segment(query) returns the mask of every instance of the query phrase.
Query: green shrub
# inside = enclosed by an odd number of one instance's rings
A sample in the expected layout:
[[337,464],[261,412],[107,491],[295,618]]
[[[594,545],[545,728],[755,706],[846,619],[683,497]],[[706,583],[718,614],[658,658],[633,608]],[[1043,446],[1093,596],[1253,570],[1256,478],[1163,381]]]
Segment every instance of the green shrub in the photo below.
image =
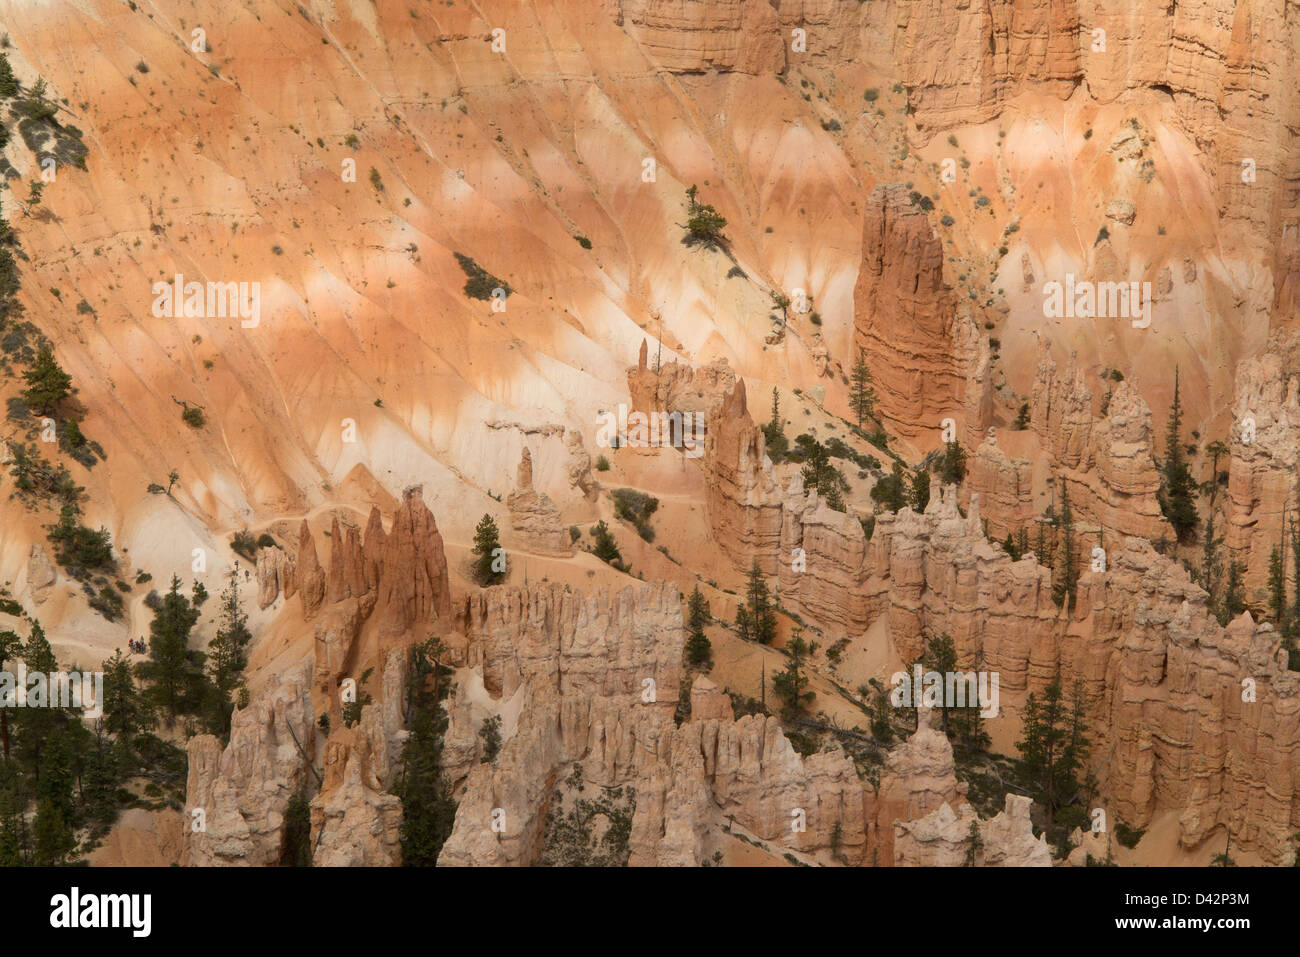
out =
[[614,490],[615,513],[617,517],[634,525],[643,540],[651,543],[654,539],[654,531],[649,522],[649,518],[658,508],[659,500],[649,494],[628,488]]
[[464,294],[469,298],[490,302],[494,290],[500,288],[507,298],[513,291],[507,283],[489,273],[471,258],[456,251],[454,256],[467,278],[464,288]]
[[1131,828],[1122,822],[1117,821],[1114,830],[1117,841],[1125,847],[1130,849],[1134,849],[1145,833],[1145,829],[1139,829]]
[[48,537],[55,547],[56,561],[67,569],[73,577],[82,578],[88,570],[111,569],[113,564],[111,535],[105,527],[94,531],[79,523],[77,507],[72,503],[62,506],[59,523],[49,527]]
[[98,612],[109,621],[116,621],[124,615],[124,603],[119,593],[108,586],[100,587],[97,594],[88,600],[90,607]]
[[620,552],[606,523],[602,520],[591,529],[591,533],[595,540],[593,553],[597,558],[613,567],[623,570],[623,560]]
[[234,534],[231,543],[232,550],[250,561],[256,561],[257,540],[248,529],[244,529]]

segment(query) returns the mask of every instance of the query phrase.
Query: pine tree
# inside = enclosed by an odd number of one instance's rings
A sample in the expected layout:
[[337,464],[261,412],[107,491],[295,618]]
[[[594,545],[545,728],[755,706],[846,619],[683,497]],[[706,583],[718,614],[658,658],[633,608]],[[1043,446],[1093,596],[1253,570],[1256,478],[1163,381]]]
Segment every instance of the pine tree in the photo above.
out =
[[958,442],[954,441],[945,443],[945,449],[940,468],[941,479],[944,485],[958,485],[964,479],[966,472],[966,458],[964,450]]
[[22,658],[29,671],[49,674],[57,671],[57,660],[52,648],[39,622],[34,622],[28,639],[23,648]]
[[[43,736],[41,761],[36,769],[36,797],[39,802],[49,802],[59,815],[59,819],[71,830],[77,825],[74,792],[77,776],[74,769],[73,750],[69,723],[60,721],[56,723],[47,721],[39,733]],[[60,719],[64,715],[54,712]],[[42,709],[49,713],[52,709]]]
[[1058,605],[1064,605],[1067,611],[1073,609],[1077,596],[1077,585],[1079,574],[1077,559],[1075,553],[1073,516],[1069,500],[1068,486],[1062,484],[1059,554],[1061,560],[1054,565],[1056,580],[1053,587],[1053,597]]
[[1009,530],[1001,546],[1003,551],[1011,557],[1014,561],[1018,561],[1021,556],[1018,552],[1017,548],[1017,544],[1012,534]]
[[1220,623],[1225,625],[1231,620],[1241,615],[1246,608],[1243,577],[1244,569],[1241,563],[1237,561],[1231,561],[1229,567],[1222,609]]
[[1293,569],[1295,569],[1296,585],[1295,595],[1291,618],[1293,627],[1300,627],[1300,522],[1293,522],[1290,533],[1293,562]]
[[906,474],[901,463],[894,459],[891,474],[878,480],[872,488],[870,494],[872,499],[891,512],[896,513],[909,503],[909,494]]
[[228,735],[238,692],[245,687],[244,671],[247,666],[247,647],[253,636],[247,625],[247,615],[243,610],[239,595],[239,567],[237,561],[229,572],[227,587],[222,593],[217,633],[209,645],[209,673],[215,692],[210,718],[213,733],[224,739]]
[[1086,761],[1090,746],[1083,724],[1083,703],[1081,687],[1076,683],[1072,708],[1067,712],[1060,681],[1059,674],[1047,688],[1041,700],[1032,692],[1028,696],[1023,717],[1023,737],[1016,745],[1021,757],[1019,770],[1023,783],[1033,799],[1043,806],[1048,816],[1048,830],[1052,831],[1057,811],[1072,800],[1079,788],[1078,773]]
[[822,497],[829,508],[835,511],[843,513],[846,511],[846,506],[841,488],[837,483],[830,485],[825,491]]
[[1013,426],[1014,430],[1021,431],[1026,430],[1030,423],[1030,408],[1028,403],[1023,403],[1020,408]]
[[17,96],[20,91],[18,83],[7,55],[0,52],[0,99],[9,99]]
[[800,667],[805,658],[811,657],[816,651],[818,646],[816,642],[808,643],[802,639],[803,629],[796,627],[790,640],[785,647],[790,660],[786,668],[774,675],[772,681],[773,691],[781,702],[783,716],[788,720],[798,717],[815,698],[815,693],[807,689],[810,680],[806,673],[802,672]]
[[688,233],[685,242],[689,245],[701,244],[709,248],[727,244],[727,240],[722,231],[727,225],[727,220],[710,204],[702,204],[691,199],[691,210],[687,224]]
[[1214,515],[1212,509],[1207,516],[1202,534],[1202,559],[1200,571],[1200,583],[1209,595],[1209,608],[1212,614],[1217,614],[1222,598],[1220,591],[1223,570],[1220,549],[1223,539],[1215,535]]
[[38,866],[55,866],[67,863],[69,856],[76,850],[77,842],[73,828],[57,805],[47,798],[38,802],[36,815],[33,827],[34,853],[33,862]]
[[605,522],[601,520],[592,529],[595,540],[593,554],[603,562],[621,570],[623,566],[623,559],[614,539]]
[[765,452],[774,464],[780,463],[787,453],[789,444],[783,430],[783,422],[780,412],[779,396],[777,387],[773,387],[772,394],[772,411],[770,420],[761,429],[765,438]]
[[844,511],[842,492],[848,485],[839,470],[831,464],[828,452],[824,446],[814,441],[808,448],[802,474],[805,489],[818,491],[830,507],[838,511]]
[[28,386],[22,393],[23,399],[30,408],[39,414],[48,415],[53,411],[53,407],[69,395],[73,378],[61,368],[55,358],[49,345],[41,347],[30,368],[23,372],[23,377]]
[[930,497],[931,481],[929,471],[922,466],[917,466],[913,474],[910,505],[914,512],[923,513],[928,505]]
[[443,667],[438,661],[442,642],[434,638],[412,649],[407,684],[408,713],[412,715],[410,732],[402,753],[402,774],[393,791],[402,801],[402,819],[399,831],[403,866],[435,866],[442,847],[451,833],[457,807],[442,765],[443,740],[448,724],[447,712],[440,703],[444,691],[438,677]]
[[1036,541],[1034,551],[1038,563],[1054,571],[1056,562],[1056,550],[1055,535],[1048,535],[1047,529],[1055,527],[1056,521],[1054,510],[1050,506],[1044,509],[1043,515],[1037,520]]
[[306,797],[302,792],[296,792],[290,798],[284,814],[281,842],[280,866],[303,867],[312,867],[312,851],[310,817],[310,807]]
[[[944,633],[927,641],[923,649],[922,663],[924,670],[935,672],[944,677],[957,671],[957,656],[954,642],[948,634]],[[940,726],[946,735],[950,732],[949,712],[956,704],[955,700],[948,700],[947,683],[945,679],[941,696],[940,715]]]
[[894,738],[893,720],[894,710],[889,701],[888,696],[875,679],[871,679],[876,683],[869,686],[863,686],[862,691],[871,691],[870,720],[870,729],[872,736],[879,745],[887,746],[893,742]]
[[750,618],[748,610],[744,603],[738,604],[735,624],[737,635],[742,641],[753,641],[754,631]]
[[712,654],[711,643],[705,634],[705,626],[710,616],[709,605],[697,584],[688,599],[688,637],[684,648],[688,663],[692,666],[708,670],[711,666],[711,658]]
[[180,591],[182,581],[174,574],[171,587],[156,610],[150,626],[149,659],[138,666],[141,676],[152,682],[150,691],[154,701],[167,711],[169,721],[194,705],[195,692],[202,690],[202,654],[187,647],[191,632],[199,617],[199,612]]
[[[0,632],[0,670],[3,670],[7,661],[16,660],[23,653],[23,643],[21,639],[14,631],[7,631]],[[0,743],[5,761],[9,760],[11,745],[11,708],[0,707]]]
[[0,866],[5,868],[23,866],[29,863],[28,852],[28,838],[26,824],[22,811],[21,803],[11,787],[0,786]]
[[1282,555],[1278,546],[1274,546],[1270,554],[1268,578],[1269,607],[1276,622],[1281,623],[1285,606],[1285,581],[1282,562]]
[[109,748],[101,734],[96,738],[85,759],[83,798],[87,815],[97,827],[107,827],[113,825],[118,813],[118,788],[119,782],[114,762]]
[[1209,494],[1209,509],[1213,511],[1218,484],[1219,473],[1217,465],[1220,458],[1229,454],[1229,447],[1221,440],[1216,440],[1206,445],[1206,452],[1211,458],[1212,465],[1210,479],[1204,484]]
[[776,636],[776,616],[772,607],[767,585],[756,558],[752,564],[748,577],[746,595],[746,603],[738,609],[737,620],[737,627],[742,637],[764,644],[770,644]]
[[102,663],[103,679],[103,705],[104,727],[109,733],[130,737],[143,729],[147,722],[147,711],[132,674],[131,664],[118,649],[113,656]]
[[1186,462],[1180,436],[1183,413],[1180,396],[1179,372],[1176,366],[1175,377],[1175,388],[1166,437],[1166,456],[1163,464],[1161,488],[1158,497],[1163,513],[1173,528],[1180,542],[1185,542],[1199,523],[1193,498],[1196,486]]
[[863,426],[864,419],[871,419],[875,417],[875,404],[878,398],[872,385],[873,377],[867,364],[864,349],[859,348],[851,378],[850,401],[859,429]]
[[978,858],[983,848],[983,843],[977,820],[972,820],[969,827],[967,849],[964,861],[964,867],[975,867]]
[[1073,803],[1077,798],[1081,786],[1080,773],[1084,771],[1091,751],[1091,744],[1086,732],[1085,702],[1082,681],[1076,680],[1072,686],[1065,742],[1056,769],[1057,779],[1055,792],[1063,805]]
[[485,513],[475,529],[473,552],[476,556],[473,567],[474,578],[479,585],[484,587],[497,584],[505,580],[506,572],[502,559],[503,553],[500,543],[498,527],[490,514]]

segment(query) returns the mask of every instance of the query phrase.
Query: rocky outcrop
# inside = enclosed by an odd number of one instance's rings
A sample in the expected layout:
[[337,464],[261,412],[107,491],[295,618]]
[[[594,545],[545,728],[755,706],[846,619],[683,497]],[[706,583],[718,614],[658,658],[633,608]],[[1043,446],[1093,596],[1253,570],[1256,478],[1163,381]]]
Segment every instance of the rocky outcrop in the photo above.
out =
[[325,608],[353,599],[377,610],[381,634],[387,637],[399,636],[418,623],[447,619],[450,614],[450,588],[443,541],[434,518],[418,489],[408,490],[394,516],[391,529],[385,533],[378,508],[372,508],[363,537],[354,526],[341,526],[337,516],[333,516],[329,538],[331,543],[328,571],[321,565],[312,533],[305,519],[300,526],[297,559],[281,558],[262,550],[258,559],[259,603],[265,608],[281,593],[301,592],[303,618],[311,620]]
[[566,430],[564,434],[564,442],[568,454],[567,471],[570,486],[580,491],[584,498],[593,502],[599,493],[599,485],[592,474],[590,454],[586,450],[581,432],[574,430]]
[[1300,682],[1287,668],[1279,637],[1268,624],[1256,626],[1247,614],[1223,629],[1206,610],[1206,595],[1178,564],[1158,555],[1147,541],[1132,537],[1110,549],[1107,572],[1084,571],[1074,612],[1067,616],[1052,602],[1049,574],[1030,557],[1016,562],[984,539],[975,511],[962,520],[950,493],[933,500],[924,517],[903,509],[894,520],[879,520],[870,550],[886,550],[877,567],[887,569],[890,634],[905,661],[919,652],[926,632],[951,634],[963,670],[976,661],[1000,678],[1000,712],[1019,718],[1027,691],[1043,689],[1058,674],[1067,690],[1078,684],[1095,737],[1108,743],[1095,768],[1107,805],[1130,827],[1145,827],[1160,809],[1179,810],[1181,843],[1193,848],[1218,829],[1230,829],[1234,847],[1249,847],[1271,863],[1289,861],[1300,770],[1295,755],[1300,725]]
[[948,866],[979,865],[978,857],[971,862],[971,828],[979,829],[979,817],[969,804],[962,804],[956,811],[949,804],[944,804],[918,820],[894,822],[892,866]]
[[[794,750],[775,717],[751,715],[734,722],[691,722],[673,730],[658,748],[661,758],[667,756],[676,775],[691,767],[700,773],[722,818],[735,821],[754,836],[783,848],[810,852],[829,849],[838,823],[842,853],[858,855],[865,843],[864,810],[865,791],[852,762],[839,748],[803,757]],[[695,764],[696,754],[703,762]]]
[[283,594],[287,601],[296,591],[296,572],[293,559],[284,551],[277,547],[263,547],[258,550],[256,560],[256,578],[258,585],[258,606],[262,609],[269,607]]
[[991,537],[1000,540],[1023,529],[1033,539],[1036,517],[1033,493],[1033,463],[1028,459],[1010,456],[998,446],[996,438],[991,437],[984,440],[968,460],[968,470],[962,489],[963,499],[968,502],[972,496],[979,498],[982,516],[988,521],[988,532]]
[[305,663],[288,671],[276,687],[256,697],[248,707],[234,711],[229,741],[224,749],[213,735],[198,735],[189,740],[185,840],[182,864],[199,866],[230,865],[267,866],[280,862],[284,813],[292,796],[305,791],[314,745],[315,724],[310,687],[311,664]]
[[34,603],[40,605],[48,598],[50,588],[58,579],[57,571],[47,555],[42,544],[33,541],[30,549],[27,567],[27,582]]
[[[923,818],[910,822],[900,821],[895,824],[895,866],[982,866],[1049,867],[1053,864],[1045,835],[1035,839],[1030,818],[1031,799],[1020,795],[1007,794],[1004,810],[987,821],[981,821],[971,805],[963,803],[957,810],[945,803]],[[973,834],[978,834],[979,842],[973,845]]]
[[693,681],[690,694],[690,720],[695,721],[715,720],[730,721],[734,719],[732,704],[727,694],[703,674],[699,674]]
[[570,557],[572,553],[570,537],[562,522],[559,510],[550,497],[533,489],[532,460],[530,451],[524,447],[518,469],[516,489],[507,496],[506,502],[518,545],[527,551],[559,557]]
[[407,648],[396,648],[388,654],[375,703],[362,709],[361,720],[353,727],[332,723],[332,730],[324,747],[323,776],[318,794],[311,800],[311,831],[314,866],[395,866],[401,863],[400,840],[401,802],[390,793],[400,771],[402,748],[407,737],[405,707]]
[[1113,847],[1110,833],[1105,831],[1097,832],[1090,829],[1086,831],[1076,827],[1070,836],[1070,842],[1073,847],[1066,861],[1070,866],[1079,867],[1089,866],[1089,860],[1100,864],[1108,861],[1112,858]]
[[676,72],[701,72],[714,69],[747,73],[780,73],[785,63],[785,37],[777,10],[768,4],[744,0],[668,2],[664,0],[618,0],[613,6],[616,22],[635,38],[663,68]]
[[956,778],[953,751],[946,734],[933,727],[931,710],[923,707],[918,709],[917,729],[902,745],[887,755],[877,790],[869,804],[870,820],[868,849],[871,861],[880,866],[889,866],[897,862],[898,852],[895,847],[898,821],[913,821],[931,815],[941,807],[955,806],[964,799],[966,789]]
[[1154,440],[1150,409],[1131,381],[1120,381],[1113,386],[1105,414],[1098,415],[1093,412],[1093,395],[1075,355],[1064,372],[1060,371],[1045,340],[1040,341],[1039,360],[1030,402],[1031,427],[1048,458],[1059,488],[1068,488],[1076,523],[1100,526],[1108,540],[1133,535],[1156,541],[1173,539],[1173,531],[1164,518],[1157,501],[1160,479],[1153,460]]
[[309,620],[317,614],[324,601],[326,592],[326,574],[320,563],[313,537],[305,518],[300,525],[295,572],[296,576],[295,589],[300,594],[304,619]]
[[[1295,515],[1300,499],[1297,487],[1297,465],[1300,461],[1300,380],[1295,373],[1300,363],[1300,335],[1275,338],[1261,355],[1244,361],[1238,366],[1229,449],[1225,545],[1231,559],[1243,564],[1246,599],[1255,607],[1267,607],[1267,578],[1271,550],[1283,541],[1283,514]],[[1288,560],[1288,577],[1295,575]]]
[[1024,795],[1006,794],[1004,810],[982,825],[981,830],[984,864],[988,866],[1026,867],[1031,866],[1051,866],[1051,854],[1045,834],[1035,839],[1030,814],[1032,800]]
[[833,624],[848,634],[861,633],[881,609],[877,590],[868,587],[867,546],[866,534],[856,515],[831,509],[815,490],[805,493],[801,476],[796,473],[787,486],[782,516],[779,581],[782,598],[791,607],[819,622]]
[[1028,90],[1066,100],[1083,77],[1079,13],[1074,4],[1043,5],[1021,2],[992,6],[961,2],[955,9],[936,0],[923,0],[899,7],[900,42],[895,54],[908,95],[909,108],[921,129],[934,129],[987,121],[1000,113],[1008,99]]
[[968,397],[969,376],[980,371],[980,337],[968,315],[959,320],[957,298],[943,279],[943,248],[925,211],[911,202],[907,188],[900,184],[876,186],[867,202],[864,216],[862,261],[854,294],[854,347],[863,351],[874,376],[878,412],[891,432],[913,437],[929,429],[938,434],[943,419],[961,411],[967,427],[985,428],[987,381]]
[[392,522],[392,526],[377,553],[376,565],[382,571],[376,585],[380,634],[392,636],[404,633],[416,624],[447,618],[450,613],[450,592],[447,566],[442,539],[432,514],[424,504],[419,489],[408,491]]
[[644,412],[660,411],[703,414],[706,422],[712,417],[735,387],[737,379],[725,356],[698,368],[673,360],[660,363],[657,356],[653,368],[649,360],[648,343],[643,340],[638,356],[638,364],[628,369],[627,378],[632,410]]
[[478,764],[470,771],[452,834],[439,858],[442,864],[523,864],[537,860],[543,850],[544,824],[552,785],[579,761],[587,779],[604,787],[630,786],[637,796],[629,841],[630,862],[636,864],[697,864],[717,848],[723,823],[730,820],[762,840],[808,851],[830,848],[837,823],[841,847],[860,850],[864,841],[863,787],[851,762],[839,750],[800,758],[772,717],[750,716],[734,722],[706,678],[695,685],[700,714],[679,727],[674,722],[684,632],[679,593],[672,585],[660,584],[586,598],[558,585],[493,589],[470,597],[467,662],[481,673],[485,689],[503,699],[521,691],[526,696],[513,734],[505,740],[494,765]]
[[741,379],[722,404],[708,431],[703,462],[707,474],[706,511],[714,539],[735,563],[746,568],[756,560],[766,575],[775,575],[778,568],[782,522],[782,496],[766,453],[763,435],[748,415],[745,383]]
[[395,866],[401,863],[400,839],[401,804],[399,799],[386,791],[383,783],[371,773],[368,741],[361,735],[356,740],[332,741],[326,746],[324,791],[312,801],[313,866]]
[[524,588],[506,586],[476,593],[468,598],[465,663],[479,672],[488,693],[507,699],[523,688],[525,697],[514,734],[504,740],[495,764],[478,764],[470,771],[452,833],[440,855],[441,864],[530,863],[540,854],[550,787],[564,767],[582,759],[592,780],[611,786],[627,783],[636,765],[644,762],[658,731],[671,725],[677,701],[683,639],[680,596],[675,586],[660,584],[587,597],[553,583]]
[[[230,742],[223,751],[215,737],[204,735],[191,739],[188,808],[203,807],[208,828],[187,840],[186,862],[196,864],[268,864],[278,862],[284,812],[290,796],[318,789],[310,803],[315,863],[325,865],[399,864],[400,802],[390,794],[405,738],[405,669],[410,635],[425,637],[425,628],[451,623],[451,600],[443,541],[418,489],[407,492],[386,533],[378,509],[371,511],[364,535],[333,517],[328,570],[320,565],[311,531],[303,521],[296,563],[275,549],[263,549],[258,556],[259,601],[302,590],[304,615],[313,622],[314,658],[288,673],[280,685],[234,713]],[[348,677],[358,682],[357,694],[372,698],[353,727],[344,725],[340,688]],[[320,746],[324,773],[316,777],[318,717],[328,717],[329,737]],[[377,688],[362,681],[368,664],[382,668]]]

